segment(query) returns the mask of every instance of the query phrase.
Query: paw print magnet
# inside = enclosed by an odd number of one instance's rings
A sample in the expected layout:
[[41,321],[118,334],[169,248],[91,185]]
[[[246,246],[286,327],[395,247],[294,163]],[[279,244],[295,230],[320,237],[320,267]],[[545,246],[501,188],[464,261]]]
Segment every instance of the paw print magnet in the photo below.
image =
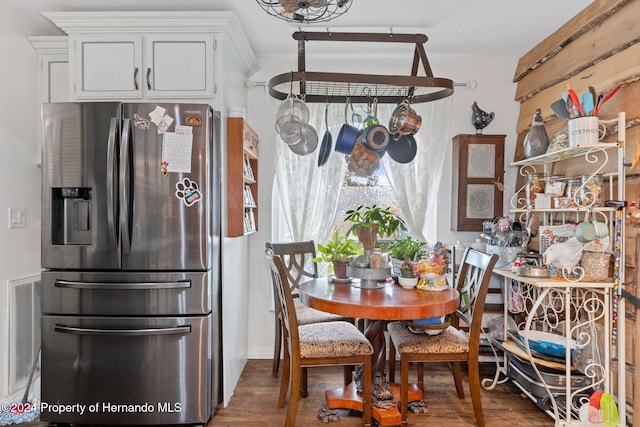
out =
[[188,207],[192,206],[201,200],[202,196],[199,190],[198,184],[188,178],[184,178],[181,182],[175,183],[176,190],[175,194],[177,198],[182,200],[184,204]]

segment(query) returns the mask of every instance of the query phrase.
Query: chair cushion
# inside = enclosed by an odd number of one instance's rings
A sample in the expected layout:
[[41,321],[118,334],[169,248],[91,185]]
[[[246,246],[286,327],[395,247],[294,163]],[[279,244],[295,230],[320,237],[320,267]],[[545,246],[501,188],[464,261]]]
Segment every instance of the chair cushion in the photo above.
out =
[[423,354],[436,353],[465,353],[469,351],[469,346],[468,337],[463,331],[459,330],[452,326],[448,326],[440,335],[432,335],[415,334],[409,331],[405,325],[400,322],[392,322],[387,325],[387,329],[390,337],[399,353],[419,353]]
[[371,344],[367,339],[353,324],[342,321],[337,321],[333,322],[327,322],[304,325],[299,326],[300,348],[301,358],[315,358],[338,357],[373,354],[373,348]]
[[313,323],[328,322],[344,320],[351,320],[344,316],[337,315],[325,312],[311,308],[307,306],[302,305],[298,305],[296,308],[296,314],[299,325],[304,325]]

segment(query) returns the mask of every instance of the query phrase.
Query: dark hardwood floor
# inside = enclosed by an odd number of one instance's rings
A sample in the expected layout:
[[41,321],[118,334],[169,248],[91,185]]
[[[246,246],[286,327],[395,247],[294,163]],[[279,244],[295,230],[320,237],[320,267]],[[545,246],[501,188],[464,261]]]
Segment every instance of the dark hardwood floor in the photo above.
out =
[[[207,427],[283,427],[285,418],[285,409],[276,408],[280,379],[271,376],[271,360],[250,360],[246,365],[236,389],[227,407],[218,409]],[[428,406],[428,413],[423,415],[409,414],[409,426],[476,426],[466,381],[465,385],[465,400],[457,399],[451,373],[445,363],[425,366],[425,387],[424,398]],[[482,390],[483,409],[487,427],[542,427],[555,425],[550,417],[538,409],[532,401],[522,395],[515,385],[508,382],[497,386],[493,391]],[[324,403],[324,391],[329,388],[340,387],[342,383],[342,367],[325,367],[309,369],[309,397],[300,400],[296,424],[301,427],[326,425],[316,418],[318,410]],[[361,421],[357,414],[351,414],[345,411],[341,415],[340,423],[332,424],[337,427],[361,425]],[[495,365],[484,363],[482,369],[484,376],[493,376]],[[20,425],[27,427],[45,427],[46,423],[34,422]],[[410,382],[415,374],[415,369],[411,369]],[[399,379],[399,371],[395,378]]]
[[[277,408],[277,397],[280,379],[271,376],[271,361],[263,360],[252,360],[247,363],[235,392],[227,408],[219,408],[207,427],[240,426],[283,427],[286,410]],[[466,381],[465,384],[465,400],[457,399],[452,376],[446,364],[435,364],[430,368],[425,365],[425,388],[424,397],[429,409],[428,413],[423,415],[409,414],[409,426],[476,426],[475,419]],[[554,426],[554,423],[548,415],[539,410],[531,400],[522,396],[516,386],[509,382],[497,386],[493,391],[482,391],[483,410],[487,427],[534,427]],[[324,390],[342,386],[342,367],[323,367],[308,369],[309,397],[300,400],[296,424],[301,427],[326,425],[316,418],[318,410],[324,403]],[[361,419],[356,415],[350,415],[346,412],[336,427],[361,425]],[[487,376],[493,375],[495,365],[483,364],[483,373]],[[415,378],[415,369],[412,369],[409,379]],[[396,380],[399,380],[399,370],[396,374]]]

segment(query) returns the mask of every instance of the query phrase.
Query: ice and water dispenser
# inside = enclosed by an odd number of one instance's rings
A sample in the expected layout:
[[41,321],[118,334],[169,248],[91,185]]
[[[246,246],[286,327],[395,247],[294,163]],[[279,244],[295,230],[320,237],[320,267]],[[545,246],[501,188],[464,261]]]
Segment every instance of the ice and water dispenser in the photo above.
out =
[[63,188],[52,188],[52,244],[57,245],[92,245],[91,212],[92,201],[91,192],[91,188],[75,187],[65,187]]

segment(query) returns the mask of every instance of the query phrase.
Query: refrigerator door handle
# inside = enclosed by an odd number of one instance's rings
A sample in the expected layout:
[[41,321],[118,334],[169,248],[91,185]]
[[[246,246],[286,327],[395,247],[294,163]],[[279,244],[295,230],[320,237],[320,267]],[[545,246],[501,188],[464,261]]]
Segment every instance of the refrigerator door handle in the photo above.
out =
[[191,288],[191,281],[161,282],[122,283],[113,282],[103,283],[76,281],[56,280],[54,286],[58,288],[84,289],[103,290],[143,290],[166,289],[186,289]]
[[191,325],[178,326],[169,328],[155,328],[133,329],[112,329],[90,328],[75,327],[57,324],[53,327],[55,332],[65,333],[77,335],[113,336],[144,336],[165,335],[180,334],[182,335],[191,333]]
[[130,203],[130,162],[130,129],[131,125],[129,119],[124,119],[123,124],[120,157],[120,218],[120,222],[122,241],[122,250],[124,254],[130,254],[131,250],[130,229],[130,220],[129,215]]
[[107,188],[107,216],[109,237],[112,249],[116,252],[118,243],[117,238],[117,226],[116,222],[117,210],[117,201],[115,193],[117,186],[117,174],[115,170],[117,149],[116,144],[116,137],[119,132],[118,125],[118,118],[111,118],[108,141],[107,148],[107,178],[106,182]]

